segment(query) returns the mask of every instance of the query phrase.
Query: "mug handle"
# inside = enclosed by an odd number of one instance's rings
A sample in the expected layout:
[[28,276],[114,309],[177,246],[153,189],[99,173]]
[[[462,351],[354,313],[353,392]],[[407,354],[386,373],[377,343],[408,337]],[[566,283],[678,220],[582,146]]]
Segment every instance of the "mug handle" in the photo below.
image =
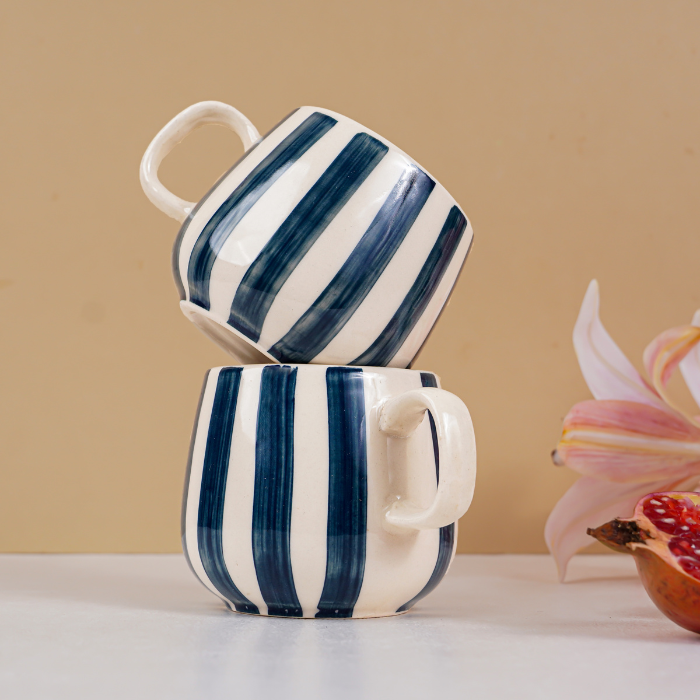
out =
[[140,179],[143,190],[152,203],[162,211],[180,222],[184,221],[196,204],[182,199],[170,192],[158,179],[157,171],[162,161],[171,150],[197,127],[206,124],[225,126],[234,131],[241,139],[245,152],[260,139],[260,134],[251,122],[239,111],[227,104],[216,101],[204,101],[193,105],[181,112],[162,128],[149,145],[142,159],[140,169]]
[[476,473],[476,448],[473,424],[468,410],[464,403],[454,394],[438,388],[423,388],[406,392],[385,402],[379,409],[379,429],[393,438],[408,438],[423,421],[425,412],[429,411],[435,422],[438,442],[440,461],[438,490],[432,504],[427,508],[420,508],[406,499],[396,500],[385,512],[384,528],[395,534],[404,534],[413,530],[438,529],[456,521],[469,509],[474,493]]

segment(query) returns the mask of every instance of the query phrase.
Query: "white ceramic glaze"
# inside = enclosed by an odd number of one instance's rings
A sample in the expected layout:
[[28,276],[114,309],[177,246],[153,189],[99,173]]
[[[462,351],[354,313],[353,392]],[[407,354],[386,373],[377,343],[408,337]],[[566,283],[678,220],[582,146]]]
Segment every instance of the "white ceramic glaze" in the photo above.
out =
[[[408,367],[419,351],[446,302],[469,251],[473,235],[471,226],[455,201],[439,183],[400,149],[356,122],[329,110],[305,106],[295,111],[258,142],[254,126],[234,108],[219,103],[209,102],[190,107],[164,127],[147,150],[141,166],[141,182],[149,198],[161,209],[180,221],[187,215],[173,249],[173,273],[180,292],[182,312],[207,335],[241,362],[277,362]],[[168,192],[157,179],[157,167],[166,153],[191,130],[203,123],[227,124],[242,137],[246,153],[195,207]]]
[[207,101],[194,104],[173,118],[158,134],[153,140],[143,156],[140,169],[140,178],[143,190],[155,206],[182,224],[197,204],[182,199],[170,192],[158,179],[158,169],[165,156],[180,142],[195,129],[206,124],[224,126],[229,128],[239,135],[247,152],[260,138],[259,133],[252,123],[241,113],[233,107],[217,101]]
[[466,406],[455,396],[439,388],[433,373],[387,368],[268,365],[211,369],[206,377],[192,441],[183,508],[183,547],[195,575],[234,610],[256,614],[297,617],[378,617],[405,612],[439,583],[449,567],[456,541],[456,521],[470,505],[474,489],[476,458],[473,429]]

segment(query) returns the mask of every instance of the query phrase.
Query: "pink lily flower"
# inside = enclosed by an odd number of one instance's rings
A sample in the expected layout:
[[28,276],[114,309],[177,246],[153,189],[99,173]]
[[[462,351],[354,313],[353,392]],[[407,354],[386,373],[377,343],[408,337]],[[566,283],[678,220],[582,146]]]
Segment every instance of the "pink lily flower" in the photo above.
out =
[[700,311],[696,312],[692,324],[667,330],[654,339],[646,349],[643,358],[650,383],[640,375],[608,334],[599,318],[599,291],[597,281],[593,279],[588,288],[574,329],[573,342],[582,373],[595,399],[576,404],[565,417],[561,439],[552,455],[555,464],[568,467],[583,475],[556,504],[546,523],[545,541],[557,564],[560,580],[564,580],[569,559],[579,550],[591,543],[586,531],[616,517],[630,517],[638,500],[647,493],[670,490],[687,491],[700,490],[700,417],[690,416],[674,403],[667,393],[666,386],[675,369],[679,368],[696,403],[700,406]]

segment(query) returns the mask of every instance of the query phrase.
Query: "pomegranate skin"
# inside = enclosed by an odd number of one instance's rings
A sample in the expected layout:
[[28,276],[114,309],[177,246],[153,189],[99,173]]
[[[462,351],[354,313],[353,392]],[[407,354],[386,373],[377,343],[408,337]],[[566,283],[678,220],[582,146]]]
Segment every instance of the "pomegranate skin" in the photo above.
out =
[[588,528],[588,534],[615,551],[632,554],[645,590],[659,610],[672,621],[684,629],[700,634],[700,492],[669,492],[647,494],[637,504],[632,518],[617,518],[594,529]]
[[700,582],[669,564],[652,551],[642,546],[638,546],[631,552],[634,556],[638,571],[646,592],[654,603],[664,615],[681,627],[692,632],[700,634]]

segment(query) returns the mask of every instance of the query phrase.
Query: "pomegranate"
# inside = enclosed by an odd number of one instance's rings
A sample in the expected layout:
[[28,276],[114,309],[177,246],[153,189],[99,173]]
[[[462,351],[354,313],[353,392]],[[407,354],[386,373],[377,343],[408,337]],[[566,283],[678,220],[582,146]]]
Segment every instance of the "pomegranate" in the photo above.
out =
[[700,493],[688,492],[666,492],[647,494],[636,505],[633,517],[628,519],[615,519],[597,528],[587,530],[588,534],[614,550],[633,554],[643,584],[648,594],[659,609],[677,625],[700,634]]

